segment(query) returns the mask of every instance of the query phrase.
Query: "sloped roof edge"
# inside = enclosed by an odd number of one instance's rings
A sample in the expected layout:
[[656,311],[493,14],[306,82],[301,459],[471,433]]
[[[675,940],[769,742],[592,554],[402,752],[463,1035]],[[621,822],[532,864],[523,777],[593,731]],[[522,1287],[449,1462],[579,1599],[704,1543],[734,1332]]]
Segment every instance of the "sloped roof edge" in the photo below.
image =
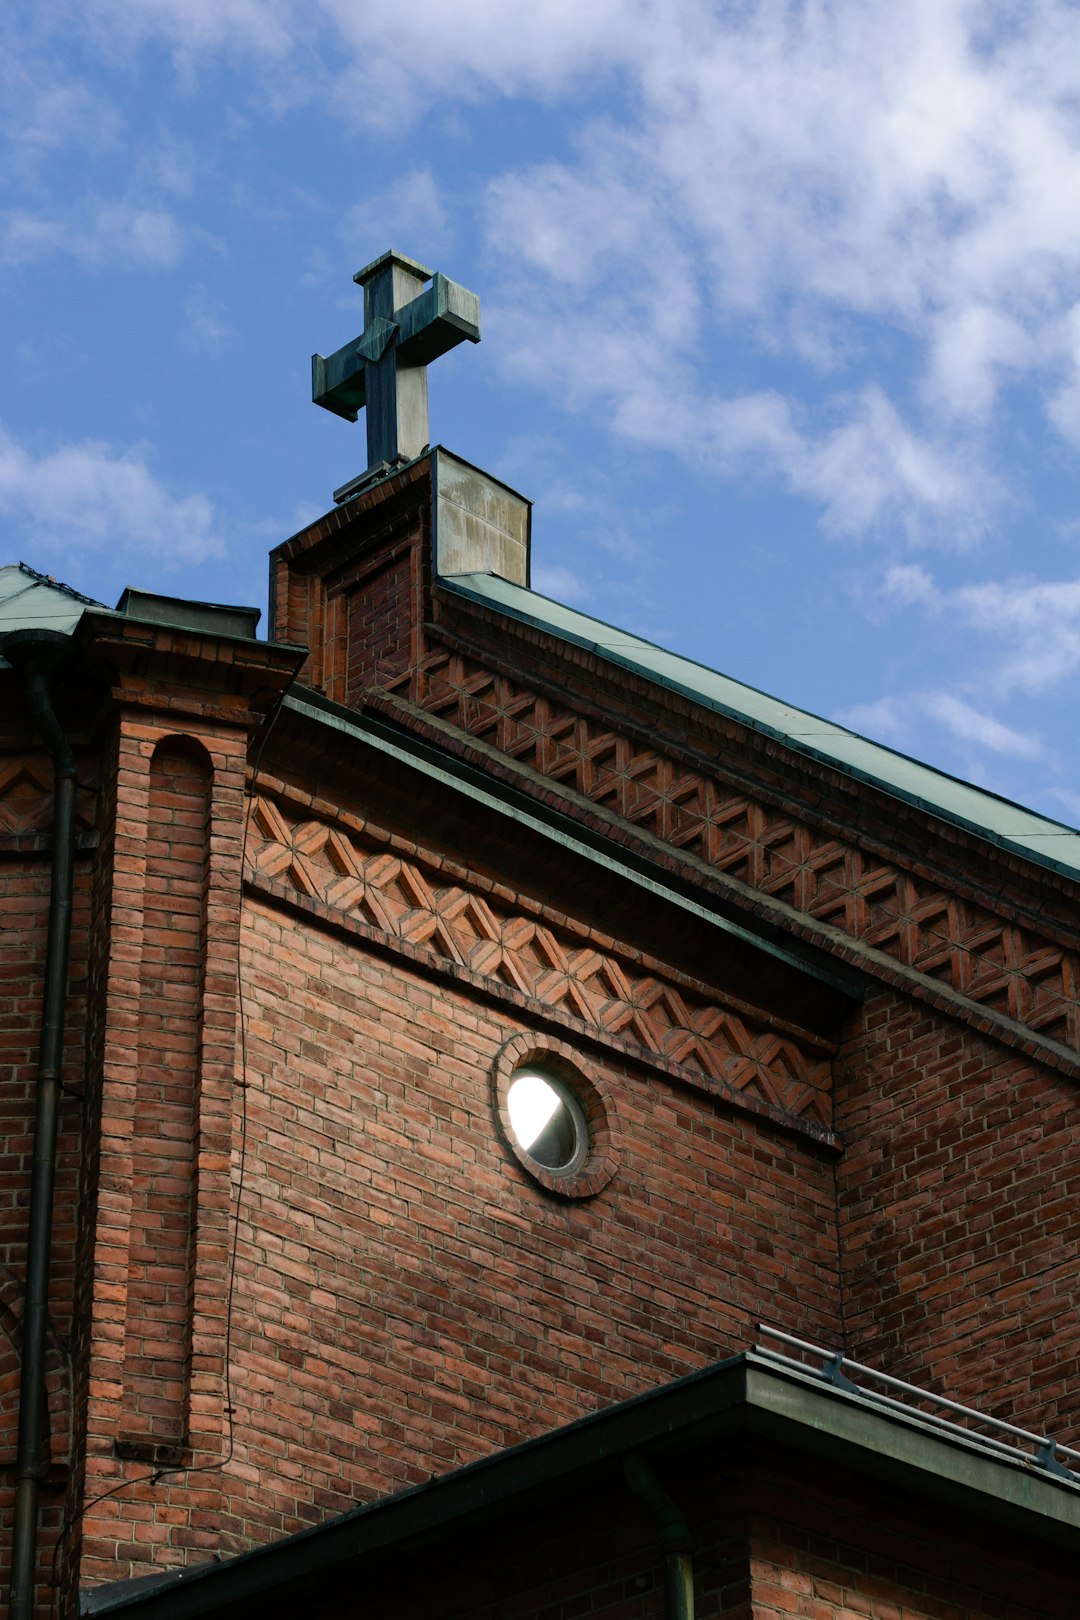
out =
[[[10,631],[27,628],[54,630],[63,634],[71,634],[87,609],[110,612],[104,605],[64,584],[21,563],[0,566],[0,637]],[[0,668],[7,667],[6,662],[0,658]]]
[[492,574],[441,576],[440,587],[533,626],[778,741],[792,749],[873,786],[1007,850],[1074,879],[1080,877],[1080,831],[950,775],[632,634]]
[[857,969],[830,956],[816,946],[794,940],[763,924],[737,920],[666,880],[668,875],[644,862],[636,862],[630,852],[611,847],[607,840],[589,833],[554,810],[520,796],[509,786],[494,782],[452,756],[442,754],[408,732],[389,725],[370,713],[357,713],[307,688],[295,687],[282,699],[285,710],[341,733],[413,769],[522,826],[526,826],[646,893],[662,900],[736,940],[816,980],[853,1001],[862,1000],[863,980]]

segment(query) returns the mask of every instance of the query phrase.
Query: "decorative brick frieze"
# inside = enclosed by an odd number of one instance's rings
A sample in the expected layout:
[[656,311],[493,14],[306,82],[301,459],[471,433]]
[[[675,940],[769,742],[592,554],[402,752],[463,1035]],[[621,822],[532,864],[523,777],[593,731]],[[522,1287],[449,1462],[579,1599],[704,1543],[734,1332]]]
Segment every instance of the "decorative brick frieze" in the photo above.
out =
[[820,829],[706,771],[531,689],[467,655],[440,646],[413,672],[409,696],[423,710],[656,839],[819,925],[839,930],[925,978],[939,981],[957,998],[1010,1020],[1036,1036],[1065,1047],[1080,1046],[1080,956],[1022,921],[996,914],[976,899],[943,890],[935,881],[872,848]]
[[[7,845],[15,849],[33,849],[35,836],[41,837],[41,847],[48,848],[53,816],[53,769],[48,757],[19,751],[14,757],[0,758],[0,850]],[[76,804],[77,837],[93,826],[95,815],[95,797],[93,789],[86,784],[85,776],[93,777],[94,762],[81,758],[79,764],[80,778]]]
[[769,1110],[828,1129],[831,1114],[829,1057],[824,1042],[733,1005],[715,990],[625,947],[599,946],[593,932],[560,914],[558,923],[546,917],[542,907],[453,868],[433,854],[402,854],[373,826],[357,819],[349,828],[311,817],[286,801],[284,783],[272,797],[265,785],[253,808],[248,867],[255,883],[282,885],[333,913],[359,920],[384,940],[408,946],[479,982],[487,981],[528,1004],[559,1011],[593,1034],[730,1094],[762,1102]]

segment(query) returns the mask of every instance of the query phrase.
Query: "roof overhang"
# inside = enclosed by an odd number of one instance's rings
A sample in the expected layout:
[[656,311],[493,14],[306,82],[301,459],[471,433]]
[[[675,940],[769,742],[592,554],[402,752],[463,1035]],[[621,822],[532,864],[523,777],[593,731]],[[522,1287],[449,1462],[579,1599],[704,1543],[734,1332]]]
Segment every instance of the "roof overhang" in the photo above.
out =
[[416,773],[468,803],[475,812],[487,813],[506,822],[508,839],[519,839],[525,831],[558,848],[560,854],[600,869],[652,904],[660,903],[713,932],[719,953],[741,952],[773,964],[770,972],[777,983],[803,981],[808,1002],[830,1010],[821,1015],[830,1026],[864,998],[864,976],[855,968],[796,938],[766,920],[736,916],[715,896],[688,882],[682,884],[657,864],[576,821],[551,804],[543,803],[368,710],[360,714],[306,688],[294,687],[284,699],[282,712],[335,734],[346,747],[352,742],[403,771]]
[[79,1614],[169,1620],[264,1614],[268,1598],[287,1605],[290,1592],[312,1594],[322,1582],[347,1580],[354,1592],[369,1567],[502,1517],[524,1501],[603,1489],[620,1479],[625,1456],[634,1452],[660,1464],[691,1456],[703,1460],[736,1435],[758,1437],[906,1490],[921,1500],[964,1511],[1001,1527],[1080,1551],[1080,1486],[996,1454],[973,1435],[937,1430],[914,1412],[885,1411],[866,1395],[839,1390],[814,1373],[781,1366],[753,1350],[413,1489],[361,1506],[323,1525],[221,1563],[83,1592]]

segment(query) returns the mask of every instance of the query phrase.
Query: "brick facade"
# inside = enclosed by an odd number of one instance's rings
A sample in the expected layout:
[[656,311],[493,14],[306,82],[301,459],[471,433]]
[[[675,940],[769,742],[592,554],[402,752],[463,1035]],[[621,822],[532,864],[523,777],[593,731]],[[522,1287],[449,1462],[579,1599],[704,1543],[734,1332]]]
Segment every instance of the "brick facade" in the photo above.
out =
[[[330,514],[274,554],[275,645],[88,613],[74,638],[88,676],[64,716],[79,735],[82,824],[53,1275],[50,1461],[42,1539],[41,1615],[49,1613],[55,1534],[60,1613],[74,1614],[77,1590],[242,1552],[500,1452],[746,1350],[761,1320],[1076,1444],[1080,1281],[1076,1238],[1080,984],[1075,883],[883,796],[669,690],[615,673],[593,654],[470,603],[432,577],[430,486],[423,459]],[[945,1531],[924,1502],[879,1491],[869,1514],[854,1475],[819,1468],[808,1491],[792,1461],[744,1447],[694,1498],[700,1616],[805,1616],[809,1620],[1030,1620],[1072,1613],[1060,1558],[1033,1596],[1030,1547],[1005,1555],[974,1516]],[[11,1455],[30,1111],[48,880],[49,771],[31,738],[12,730],[0,782],[4,1109],[6,1179],[0,1200],[0,1445]],[[435,1597],[419,1566],[395,1586],[394,1615],[659,1615],[658,1553],[624,1503],[595,1501],[574,1527],[550,1504],[522,1547]],[[602,1150],[567,1198],[508,1145],[499,1088],[519,1054],[546,1053],[581,1085]],[[302,703],[274,711],[300,659],[282,643],[303,643]]]

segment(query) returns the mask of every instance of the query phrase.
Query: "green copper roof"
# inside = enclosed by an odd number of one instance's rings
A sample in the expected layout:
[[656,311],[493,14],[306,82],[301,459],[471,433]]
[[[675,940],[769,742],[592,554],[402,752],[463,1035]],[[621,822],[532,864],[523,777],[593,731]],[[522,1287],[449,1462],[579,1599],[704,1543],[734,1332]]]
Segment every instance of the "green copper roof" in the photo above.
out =
[[[11,630],[44,628],[71,635],[87,607],[111,617],[125,618],[144,623],[194,631],[228,639],[254,640],[261,609],[211,603],[125,589],[115,611],[21,562],[0,567],[0,639]],[[8,667],[1,657],[0,667]]]
[[[0,567],[0,637],[11,630],[29,628],[45,628],[65,634],[71,634],[87,606],[99,609],[104,605],[20,563]],[[0,667],[7,667],[1,659]]]
[[489,573],[442,577],[442,586],[544,630],[767,735],[999,845],[1074,877],[1080,876],[1080,832],[949,775],[633,635]]

